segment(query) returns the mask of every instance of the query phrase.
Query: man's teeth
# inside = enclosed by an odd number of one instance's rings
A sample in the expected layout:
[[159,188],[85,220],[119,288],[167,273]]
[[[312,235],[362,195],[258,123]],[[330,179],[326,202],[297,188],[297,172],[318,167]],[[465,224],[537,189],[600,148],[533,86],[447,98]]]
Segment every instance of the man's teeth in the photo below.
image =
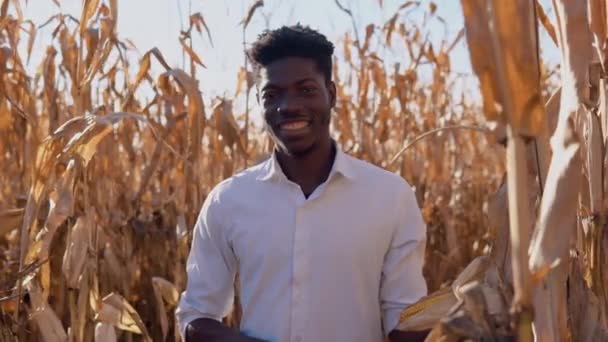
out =
[[309,124],[305,121],[299,121],[295,122],[291,122],[282,124],[281,127],[283,129],[294,130],[303,128],[307,126]]

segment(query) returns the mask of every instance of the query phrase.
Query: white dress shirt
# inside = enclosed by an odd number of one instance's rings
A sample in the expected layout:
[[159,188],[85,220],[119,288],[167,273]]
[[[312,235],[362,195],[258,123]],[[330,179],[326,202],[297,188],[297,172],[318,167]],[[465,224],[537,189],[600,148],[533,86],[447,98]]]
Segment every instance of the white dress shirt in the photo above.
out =
[[229,313],[233,302],[235,272],[239,272],[243,314],[240,329],[246,335],[272,342],[360,342],[380,341],[397,326],[400,312],[428,292],[422,274],[426,237],[426,230],[412,188],[399,176],[348,155],[338,149],[333,167],[327,180],[306,199],[299,185],[288,180],[280,168],[275,156],[224,181],[214,188],[206,199],[196,223],[191,249],[187,263],[188,286],[182,294],[176,313],[182,335],[187,323],[202,317],[220,320]]

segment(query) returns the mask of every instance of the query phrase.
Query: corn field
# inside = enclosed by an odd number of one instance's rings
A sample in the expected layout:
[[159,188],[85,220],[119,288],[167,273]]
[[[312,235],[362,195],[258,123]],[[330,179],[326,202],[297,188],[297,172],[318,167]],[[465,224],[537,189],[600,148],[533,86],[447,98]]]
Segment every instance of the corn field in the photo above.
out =
[[[431,294],[403,312],[400,324],[403,329],[432,329],[429,341],[487,340],[590,341],[608,340],[607,245],[608,195],[608,110],[606,81],[608,56],[608,6],[606,0],[553,0],[551,12],[533,0],[461,0],[465,25],[457,35],[431,41],[427,37],[439,3],[406,0],[388,21],[358,28],[348,4],[335,1],[354,27],[337,42],[334,73],[339,96],[332,121],[333,136],[346,152],[397,173],[413,185],[429,231],[424,274]],[[117,30],[118,0],[83,0],[80,18],[59,12],[40,24],[23,17],[20,0],[2,0],[0,12],[0,341],[180,341],[173,313],[186,280],[185,267],[194,220],[206,195],[216,183],[268,156],[272,148],[249,103],[255,97],[254,76],[246,63],[239,72],[233,95],[210,99],[200,92],[197,71],[205,67],[191,37],[214,33],[200,13],[191,14],[186,29],[176,33],[188,62],[186,69],[169,66],[158,47],[137,56],[131,42]],[[467,43],[474,75],[460,75],[452,71],[451,56],[456,45]],[[539,31],[546,31],[560,51],[560,66],[549,68],[540,55]],[[464,77],[476,77],[480,86],[472,93],[455,91]],[[35,72],[27,68],[33,48],[46,52]],[[243,31],[264,3],[258,0],[243,15]],[[42,42],[36,39],[39,30],[52,32],[52,40]],[[235,326],[239,320],[238,304],[226,322]],[[384,60],[388,48],[398,55],[396,64]],[[417,13],[424,21],[409,21],[405,13]],[[152,100],[143,95],[151,88]]]

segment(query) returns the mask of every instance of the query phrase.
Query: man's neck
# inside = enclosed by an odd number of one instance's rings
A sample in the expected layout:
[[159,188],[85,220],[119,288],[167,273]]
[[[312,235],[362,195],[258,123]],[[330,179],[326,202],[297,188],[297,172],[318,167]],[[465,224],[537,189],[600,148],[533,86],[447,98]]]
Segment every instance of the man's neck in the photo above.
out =
[[317,147],[305,155],[301,156],[293,156],[277,150],[277,159],[285,175],[292,181],[300,186],[306,198],[321,184],[326,181],[331,171],[335,159],[336,149],[330,138],[328,141]]

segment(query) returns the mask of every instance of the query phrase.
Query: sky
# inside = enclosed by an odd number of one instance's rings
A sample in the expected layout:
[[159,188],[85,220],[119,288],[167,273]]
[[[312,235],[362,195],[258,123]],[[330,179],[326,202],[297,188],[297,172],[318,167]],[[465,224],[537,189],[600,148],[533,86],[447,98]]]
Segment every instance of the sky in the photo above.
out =
[[[200,12],[207,23],[213,40],[213,47],[205,34],[201,38],[195,33],[194,48],[207,67],[198,73],[201,90],[206,97],[233,93],[236,82],[237,72],[244,62],[242,27],[239,23],[254,0],[118,0],[118,26],[117,31],[122,39],[129,38],[139,48],[138,57],[155,46],[161,50],[170,65],[177,67],[183,67],[183,53],[178,40],[180,28],[187,28],[189,13]],[[265,0],[263,8],[255,14],[246,31],[246,42],[252,42],[263,29],[299,22],[319,30],[336,43],[343,33],[352,29],[350,18],[340,11],[333,0]],[[381,0],[341,0],[342,4],[351,8],[360,31],[370,22],[381,26],[405,0],[383,0],[382,9],[378,4]],[[69,13],[79,18],[83,0],[60,0],[61,9],[51,0],[29,0],[24,7],[24,16],[39,25],[58,12]],[[445,20],[447,29],[439,21],[435,22],[432,34],[443,35],[446,30],[448,37],[454,37],[463,26],[463,19],[459,0],[434,0],[438,5],[437,15]],[[452,54],[452,69],[458,72],[470,72],[469,57],[465,43],[463,39]],[[553,59],[558,55],[541,28],[542,45],[547,47],[543,52]],[[49,42],[52,26],[38,32],[37,42]],[[42,46],[34,51],[31,64],[36,67],[44,51]],[[550,10],[550,0],[542,0],[544,7]]]

